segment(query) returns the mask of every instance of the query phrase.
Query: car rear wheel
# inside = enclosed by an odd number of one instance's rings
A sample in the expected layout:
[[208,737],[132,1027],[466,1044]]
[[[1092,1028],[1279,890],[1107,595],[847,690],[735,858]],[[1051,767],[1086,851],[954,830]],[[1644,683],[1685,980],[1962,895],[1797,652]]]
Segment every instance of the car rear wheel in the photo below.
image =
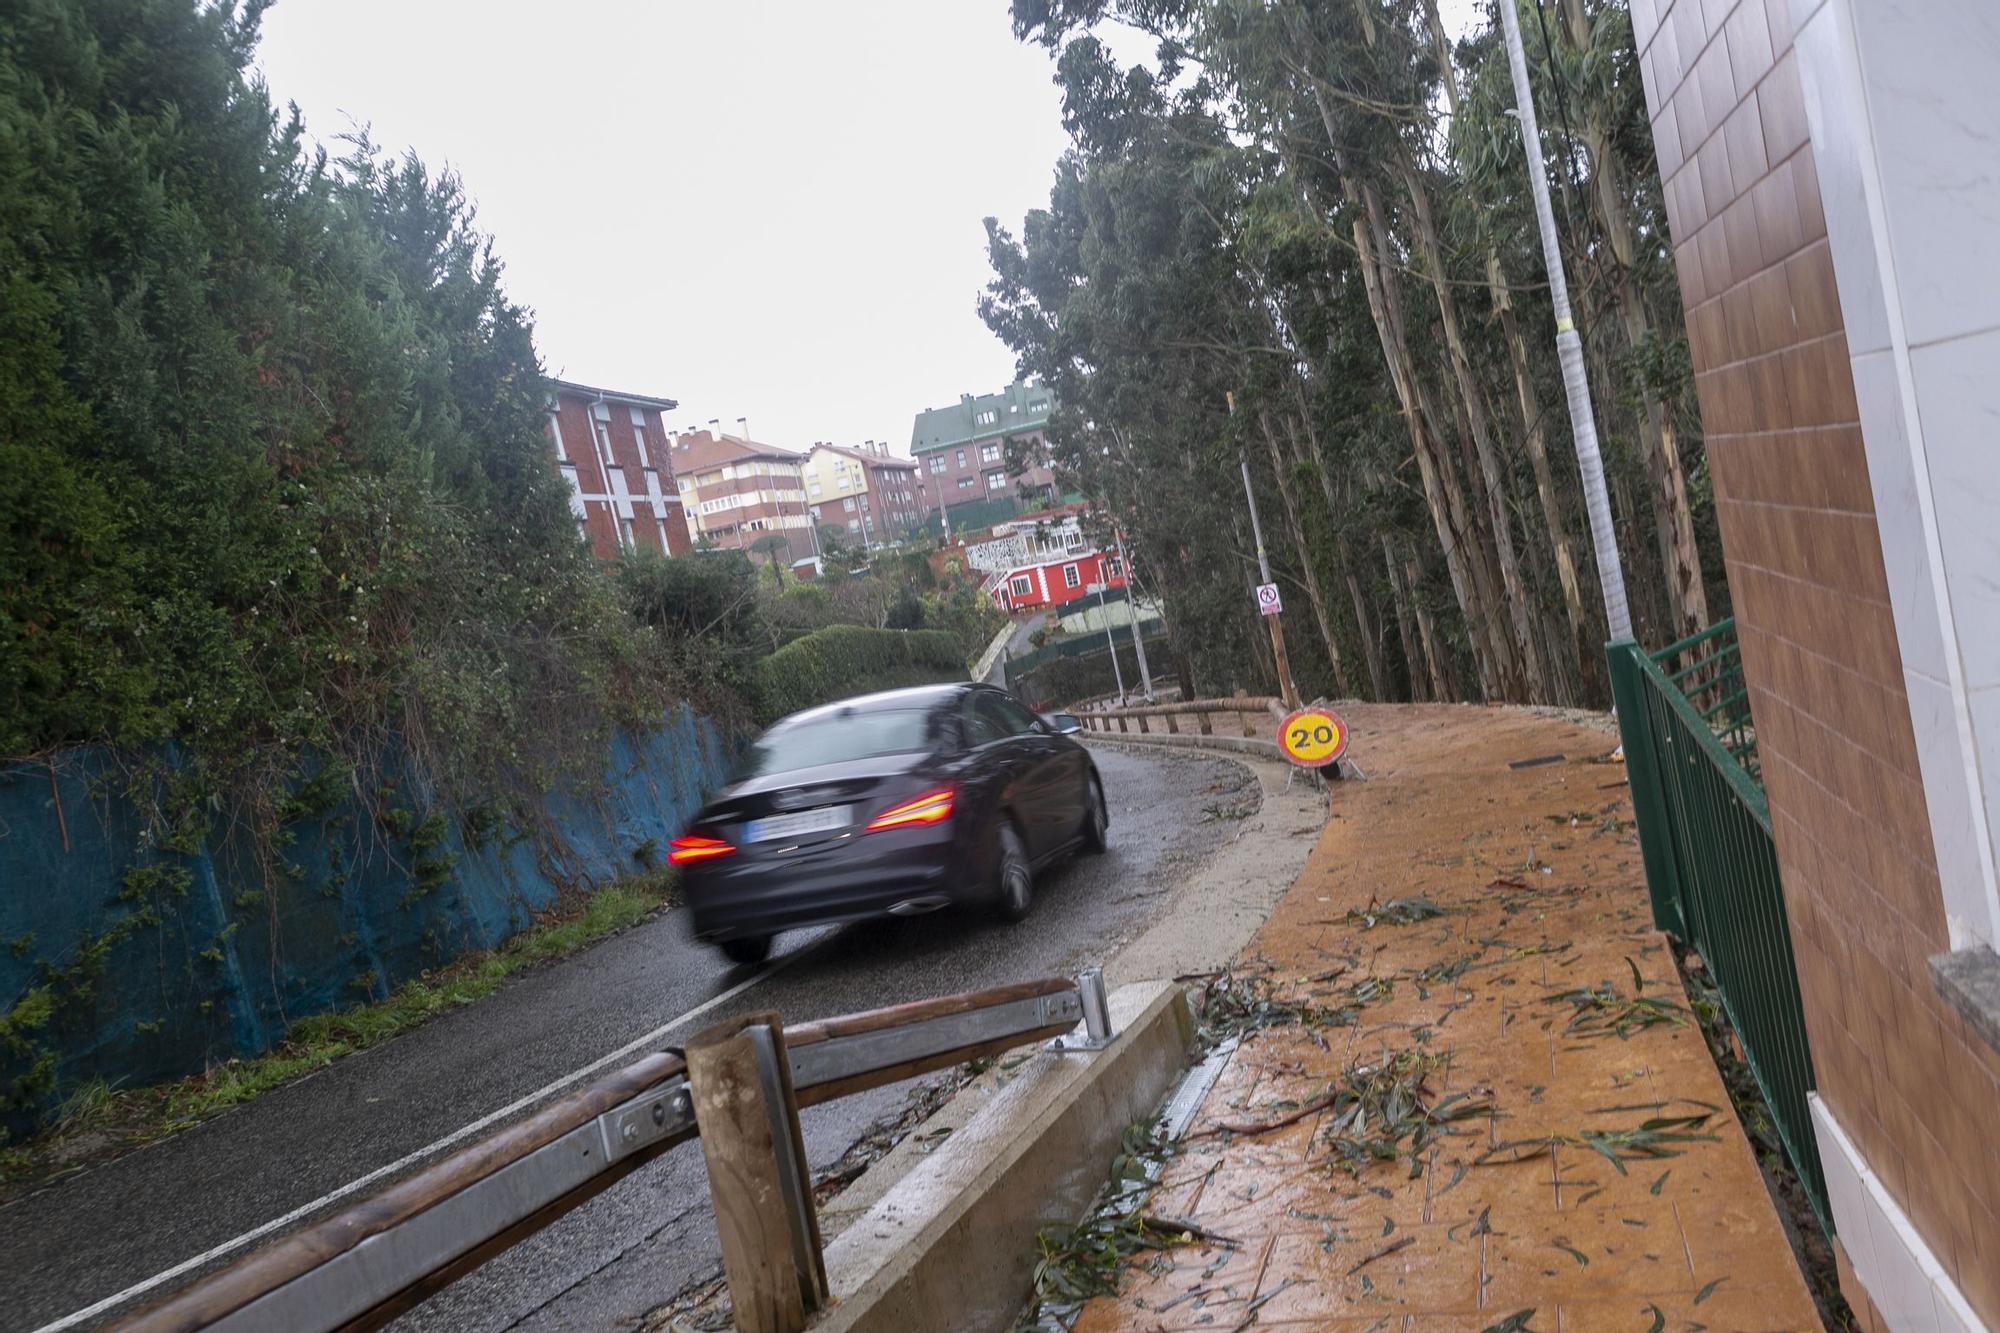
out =
[[1019,921],[1027,916],[1032,906],[1033,894],[1032,868],[1022,839],[1011,823],[1002,823],[997,833],[995,879],[997,908],[1001,916],[1010,921]]
[[1094,854],[1106,851],[1108,844],[1108,814],[1100,780],[1093,774],[1087,781],[1087,807],[1085,815],[1083,833],[1083,846],[1085,851]]
[[730,961],[740,964],[752,964],[764,962],[769,955],[773,941],[770,935],[740,937],[722,941],[720,945],[721,951]]

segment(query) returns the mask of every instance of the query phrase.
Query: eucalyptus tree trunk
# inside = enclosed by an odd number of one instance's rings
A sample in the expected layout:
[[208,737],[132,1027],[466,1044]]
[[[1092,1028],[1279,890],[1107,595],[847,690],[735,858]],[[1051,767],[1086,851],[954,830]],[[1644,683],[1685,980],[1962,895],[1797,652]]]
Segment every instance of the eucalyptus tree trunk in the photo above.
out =
[[[1435,452],[1434,463],[1444,478],[1449,502],[1482,611],[1482,620],[1472,630],[1483,635],[1499,675],[1518,682],[1520,669],[1514,653],[1514,643],[1500,609],[1504,593],[1489,543],[1484,540],[1480,509],[1468,505],[1465,488],[1445,440],[1447,413],[1439,404],[1432,387],[1419,378],[1416,382],[1418,400],[1430,428],[1429,435]],[[1473,485],[1478,485],[1478,473],[1461,420],[1450,420]],[[1489,698],[1506,698],[1507,694],[1489,694]],[[1456,397],[1449,400],[1456,407]]]
[[1487,251],[1489,293],[1509,351],[1523,431],[1545,523],[1547,527],[1573,642],[1581,657],[1596,660],[1590,628],[1593,622],[1583,597],[1574,540],[1560,502],[1548,453],[1545,416],[1533,387],[1524,342],[1496,252]]
[[1353,604],[1371,684],[1371,697],[1376,700],[1387,700],[1389,696],[1386,665],[1380,633],[1373,621],[1367,599],[1348,551],[1346,542],[1343,537],[1338,543],[1351,600]]
[[1266,441],[1283,510],[1299,560],[1308,597],[1334,677],[1335,688],[1342,697],[1349,697],[1352,692],[1345,665],[1329,614],[1317,570],[1317,565],[1308,546],[1296,496],[1288,482],[1284,455],[1265,411],[1260,409],[1257,415],[1260,431]]
[[[1642,376],[1639,427],[1646,457],[1656,531],[1667,586],[1668,608],[1674,620],[1665,637],[1675,640],[1707,626],[1708,614],[1699,555],[1687,494],[1685,474],[1667,412],[1650,382]],[[1610,126],[1605,123],[1604,106],[1591,99],[1579,98],[1583,135],[1592,177],[1590,194],[1614,262],[1617,280],[1613,287],[1628,347],[1636,350],[1646,344],[1653,330],[1650,315],[1634,280],[1635,244],[1620,180]],[[1595,32],[1581,0],[1561,0],[1563,16],[1573,45],[1583,54],[1595,46]]]
[[[1463,492],[1434,432],[1409,348],[1396,286],[1387,262],[1387,227],[1372,183],[1343,180],[1351,205],[1360,211],[1352,226],[1371,313],[1411,439],[1423,487],[1457,601],[1466,620],[1484,698],[1504,698],[1503,669],[1511,664],[1498,629],[1492,600],[1479,585],[1476,550],[1465,549],[1469,526]],[[1322,98],[1321,110],[1331,132],[1333,123]]]
[[[1532,621],[1532,611],[1514,545],[1502,471],[1487,419],[1483,397],[1472,371],[1454,299],[1451,294],[1426,186],[1419,178],[1402,139],[1396,137],[1393,165],[1413,209],[1416,245],[1436,298],[1447,348],[1447,360],[1464,411],[1477,462],[1491,546],[1512,631],[1513,652],[1503,655],[1500,684],[1506,698],[1546,698],[1546,683]],[[1372,49],[1378,44],[1375,24],[1368,0],[1355,0],[1366,45]],[[1314,87],[1319,107],[1333,140],[1331,118],[1323,90]],[[1379,218],[1379,209],[1371,203],[1371,212]]]
[[1434,673],[1436,664],[1427,662],[1420,652],[1416,638],[1409,603],[1403,589],[1401,572],[1398,567],[1392,539],[1385,531],[1380,537],[1408,680],[1410,697],[1415,701],[1423,701],[1434,696],[1427,675],[1427,667]]
[[[1344,198],[1352,218],[1353,239],[1372,320],[1405,424],[1455,597],[1464,619],[1484,698],[1502,698],[1511,662],[1504,633],[1497,633],[1493,603],[1482,587],[1475,551],[1467,549],[1468,523],[1462,489],[1434,428],[1435,416],[1424,403],[1390,261],[1386,221],[1373,183],[1357,177],[1335,158]],[[1339,143],[1338,127],[1323,89],[1314,83],[1310,87],[1330,148]],[[1363,11],[1363,22],[1372,26],[1372,19]]]
[[1341,521],[1342,507],[1338,501],[1330,470],[1324,464],[1301,389],[1295,376],[1293,388],[1305,434],[1304,443],[1290,416],[1286,418],[1286,432],[1296,461],[1309,465],[1317,477],[1326,504],[1337,553],[1349,590],[1354,609],[1356,626],[1368,668],[1373,696],[1377,700],[1387,700],[1388,694],[1380,637],[1374,628],[1370,607],[1361,587]]
[[1427,657],[1442,701],[1451,701],[1460,697],[1448,652],[1441,643],[1431,614],[1421,598],[1421,571],[1416,557],[1406,552],[1404,558],[1405,576],[1409,585],[1412,603]]
[[[1155,553],[1154,558],[1171,566],[1156,588],[1161,611],[1160,621],[1184,699],[1196,698],[1192,659],[1181,629],[1184,620],[1178,613],[1168,614],[1169,587],[1196,587],[1195,571],[1191,568],[1187,543],[1151,541],[1150,534],[1157,531],[1173,532],[1182,526],[1176,515],[1157,515],[1158,506],[1150,502],[1145,486],[1131,488],[1129,503],[1122,503],[1115,497],[1106,497],[1114,518],[1122,515],[1127,521],[1121,524],[1128,531],[1148,536],[1143,549]],[[1135,476],[1140,473],[1126,432],[1114,426],[1107,429],[1119,462]],[[1134,596],[1138,592],[1139,580],[1128,559],[1126,567]],[[1170,520],[1160,528],[1148,520],[1159,516]],[[1182,459],[1182,473],[1191,471],[1192,459]]]
[[[1484,255],[1489,298],[1509,353],[1521,433],[1529,457],[1557,571],[1570,631],[1570,647],[1587,682],[1594,679],[1598,651],[1583,597],[1573,535],[1557,495],[1547,447],[1546,417],[1533,383],[1523,338],[1497,249],[1489,239]],[[1440,62],[1448,104],[1455,120],[1461,111],[1461,91],[1436,0],[1425,0],[1426,15]]]
[[1456,383],[1483,483],[1486,517],[1522,668],[1527,693],[1514,696],[1536,699],[1548,698],[1547,684],[1532,622],[1532,610],[1513,541],[1504,474],[1487,417],[1482,392],[1474,377],[1455,301],[1448,284],[1444,261],[1426,187],[1399,142],[1395,164],[1412,207],[1418,248],[1438,306],[1452,375]]

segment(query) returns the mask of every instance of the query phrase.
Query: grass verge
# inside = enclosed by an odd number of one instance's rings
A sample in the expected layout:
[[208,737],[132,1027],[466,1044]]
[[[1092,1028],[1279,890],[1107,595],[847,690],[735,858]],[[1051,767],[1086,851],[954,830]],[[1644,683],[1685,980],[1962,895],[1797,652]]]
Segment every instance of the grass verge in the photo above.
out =
[[112,1089],[99,1080],[70,1096],[44,1132],[18,1145],[0,1147],[0,1198],[177,1132],[416,1027],[434,1017],[485,998],[520,970],[566,955],[634,925],[675,902],[676,878],[671,870],[662,870],[607,886],[569,906],[558,907],[493,951],[471,954],[405,982],[384,1000],[298,1020],[279,1046],[259,1057],[230,1061],[181,1080],[137,1089]]

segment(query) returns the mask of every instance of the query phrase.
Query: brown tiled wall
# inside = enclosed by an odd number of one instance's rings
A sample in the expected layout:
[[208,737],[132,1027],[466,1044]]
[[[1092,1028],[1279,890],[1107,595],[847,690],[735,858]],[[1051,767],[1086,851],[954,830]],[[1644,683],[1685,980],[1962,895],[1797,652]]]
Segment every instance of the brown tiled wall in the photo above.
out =
[[1785,0],[1630,0],[1686,314],[1727,569],[1737,616],[1821,1094],[1984,1320],[2000,1325],[2000,1134],[1982,1121],[2000,1097],[2000,1058],[1934,997],[1925,959],[1948,946],[1928,821],[1882,560],[1841,314]]

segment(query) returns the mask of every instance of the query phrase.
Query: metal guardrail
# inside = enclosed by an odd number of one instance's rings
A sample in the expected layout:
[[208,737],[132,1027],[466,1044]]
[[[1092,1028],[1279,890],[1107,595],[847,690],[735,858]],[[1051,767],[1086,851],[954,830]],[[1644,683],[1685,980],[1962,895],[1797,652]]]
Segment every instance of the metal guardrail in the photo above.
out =
[[[1755,736],[1729,621],[1703,634],[1650,655],[1629,641],[1608,645],[1607,654],[1655,924],[1693,945],[1709,968],[1786,1152],[1824,1226],[1833,1229],[1807,1096],[1816,1082],[1765,792],[1739,754],[1754,760]],[[1708,644],[1671,671],[1665,662]]]
[[[1074,980],[1051,978],[788,1026],[774,1014],[749,1014],[694,1035],[685,1053],[649,1055],[308,1228],[281,1239],[116,1325],[130,1331],[376,1329],[680,1143],[701,1136],[740,1329],[795,1330],[825,1297],[818,1233],[796,1116],[800,1109],[1066,1033],[1084,1021],[1087,1034],[1070,1045],[1092,1050],[1111,1038],[1102,977],[1095,969]],[[783,1201],[783,1224],[760,1236],[752,1195]],[[743,1172],[768,1176],[763,1191],[739,1188]],[[774,1296],[773,1275],[790,1272],[799,1284]]]
[[1115,721],[1118,732],[1130,732],[1129,723],[1136,721],[1139,733],[1149,733],[1149,719],[1163,719],[1168,734],[1180,733],[1179,719],[1192,716],[1201,735],[1213,734],[1209,718],[1219,714],[1238,715],[1243,736],[1251,737],[1257,734],[1250,724],[1250,718],[1282,715],[1282,700],[1266,696],[1237,696],[1229,699],[1183,701],[1140,706],[1103,708],[1073,712],[1089,732],[1109,733]]

